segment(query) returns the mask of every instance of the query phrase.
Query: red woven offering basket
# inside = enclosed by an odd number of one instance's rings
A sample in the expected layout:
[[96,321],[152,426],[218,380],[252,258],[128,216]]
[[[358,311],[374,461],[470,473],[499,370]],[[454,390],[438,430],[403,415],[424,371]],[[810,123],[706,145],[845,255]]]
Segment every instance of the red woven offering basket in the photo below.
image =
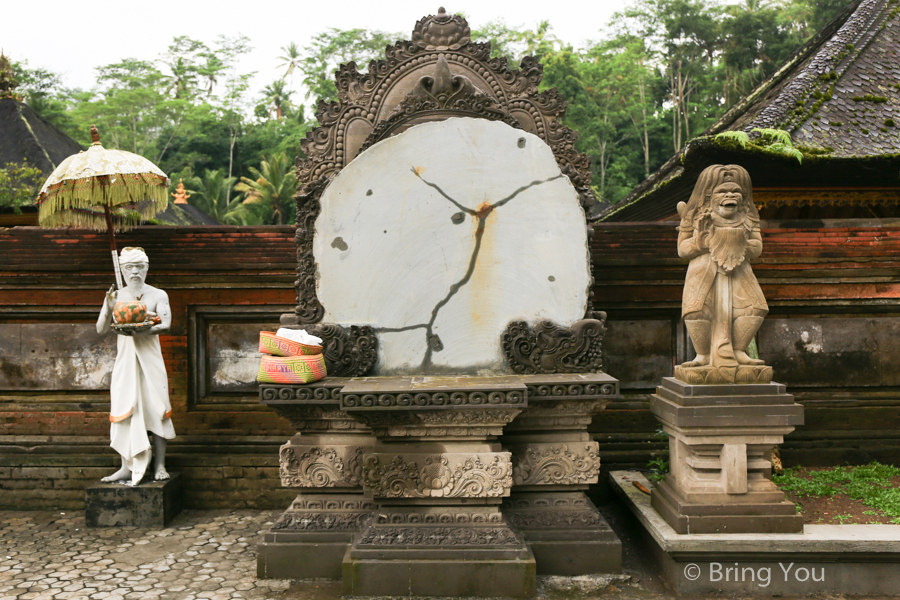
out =
[[264,383],[299,384],[311,383],[322,379],[327,376],[324,354],[284,357],[279,357],[264,355],[261,359],[257,382]]
[[259,348],[259,352],[263,354],[281,357],[307,356],[318,355],[322,353],[322,346],[316,345],[315,346],[302,344],[286,338],[278,336],[273,332],[263,331],[260,333]]

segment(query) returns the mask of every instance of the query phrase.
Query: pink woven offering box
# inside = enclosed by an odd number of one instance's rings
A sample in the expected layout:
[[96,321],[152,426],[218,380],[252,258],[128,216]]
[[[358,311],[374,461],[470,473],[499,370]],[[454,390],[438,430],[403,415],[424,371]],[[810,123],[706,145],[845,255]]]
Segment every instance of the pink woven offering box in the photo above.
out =
[[279,357],[264,355],[261,359],[257,380],[261,383],[301,384],[311,383],[322,379],[327,376],[324,354],[284,357]]
[[259,352],[265,355],[270,355],[280,357],[287,357],[319,355],[322,353],[322,346],[318,345],[306,345],[277,335],[273,332],[263,331],[260,334],[259,347]]

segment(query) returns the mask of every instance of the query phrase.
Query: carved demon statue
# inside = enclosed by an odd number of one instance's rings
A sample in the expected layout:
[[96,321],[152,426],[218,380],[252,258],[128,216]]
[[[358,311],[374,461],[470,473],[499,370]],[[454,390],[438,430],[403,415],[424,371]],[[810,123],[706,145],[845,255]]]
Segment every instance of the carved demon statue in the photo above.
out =
[[696,358],[676,368],[676,377],[688,383],[761,383],[771,378],[771,368],[763,366],[763,361],[749,357],[747,349],[769,310],[762,291],[748,261],[759,256],[763,252],[758,213],[753,201],[750,177],[745,169],[737,165],[713,165],[702,171],[688,203],[679,202],[678,211],[681,218],[678,241],[678,256],[690,260],[683,293],[682,315],[697,354]]

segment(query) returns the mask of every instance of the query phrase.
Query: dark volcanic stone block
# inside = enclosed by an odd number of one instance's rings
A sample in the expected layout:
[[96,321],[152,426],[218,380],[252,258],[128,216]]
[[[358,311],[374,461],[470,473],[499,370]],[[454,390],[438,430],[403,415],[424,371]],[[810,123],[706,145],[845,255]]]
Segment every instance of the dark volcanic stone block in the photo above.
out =
[[183,491],[181,475],[176,473],[169,480],[145,482],[138,486],[131,486],[120,483],[105,483],[99,482],[88,487],[86,491],[86,526],[91,527],[123,527],[127,526],[153,528],[162,528],[180,512],[183,506]]

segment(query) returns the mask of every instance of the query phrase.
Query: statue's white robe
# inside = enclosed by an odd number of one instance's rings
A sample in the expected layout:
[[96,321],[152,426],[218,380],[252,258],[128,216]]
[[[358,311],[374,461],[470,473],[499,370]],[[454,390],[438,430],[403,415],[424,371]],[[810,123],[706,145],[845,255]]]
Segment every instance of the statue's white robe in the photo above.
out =
[[117,355],[112,375],[110,420],[111,424],[111,446],[126,459],[126,465],[133,473],[133,480],[138,481],[146,471],[152,455],[148,431],[167,439],[174,439],[175,433],[171,418],[171,408],[168,391],[168,381],[158,335],[139,335],[131,337],[119,335]]

